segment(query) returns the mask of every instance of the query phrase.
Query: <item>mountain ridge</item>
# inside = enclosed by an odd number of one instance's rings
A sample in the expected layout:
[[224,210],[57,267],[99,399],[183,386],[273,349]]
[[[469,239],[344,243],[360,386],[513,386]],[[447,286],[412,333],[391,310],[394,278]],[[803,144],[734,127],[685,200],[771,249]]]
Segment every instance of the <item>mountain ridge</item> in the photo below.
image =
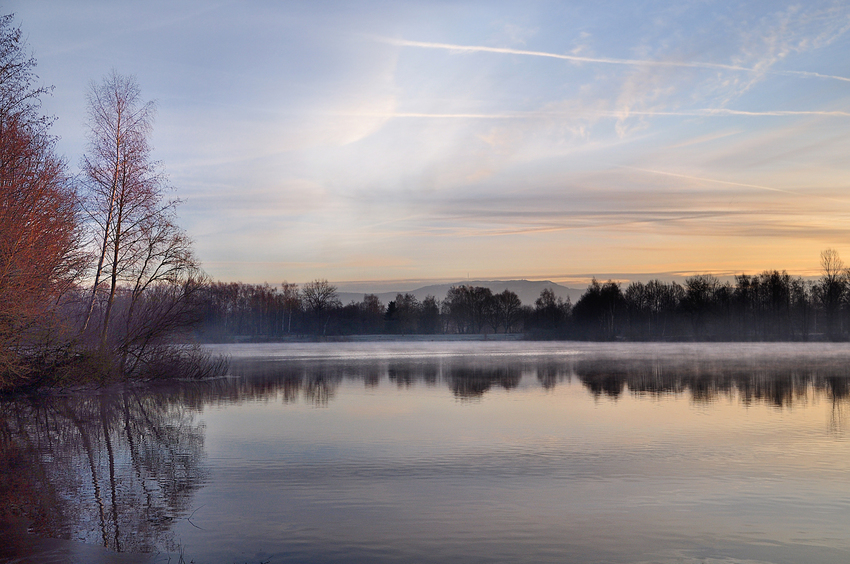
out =
[[546,288],[550,288],[559,297],[565,300],[570,299],[574,305],[584,292],[584,290],[567,287],[548,280],[533,280],[518,279],[514,280],[469,280],[450,283],[428,285],[404,292],[353,292],[342,290],[338,292],[338,297],[343,304],[362,301],[365,294],[375,294],[384,305],[395,299],[398,294],[411,294],[421,301],[428,295],[433,296],[439,300],[444,300],[449,288],[463,285],[487,287],[494,293],[500,293],[507,289],[517,294],[524,305],[533,306],[541,291]]

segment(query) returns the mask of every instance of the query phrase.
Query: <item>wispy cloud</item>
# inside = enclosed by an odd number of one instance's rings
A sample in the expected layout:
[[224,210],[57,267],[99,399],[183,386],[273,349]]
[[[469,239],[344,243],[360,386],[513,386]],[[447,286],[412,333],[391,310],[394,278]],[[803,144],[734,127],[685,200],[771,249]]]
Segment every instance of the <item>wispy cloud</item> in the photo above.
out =
[[[724,116],[751,116],[762,117],[812,116],[850,117],[850,112],[839,110],[781,110],[759,111],[748,111],[719,108],[717,109],[706,109],[696,110],[690,115],[704,115],[709,116],[713,115]],[[669,115],[688,115],[690,112],[670,112]],[[662,113],[657,114],[662,116]]]
[[777,192],[798,196],[802,194],[796,192],[763,185],[743,183],[702,177],[657,170],[647,169],[628,166],[619,166],[618,168],[633,170],[658,175],[667,176],[712,183],[733,186],[737,186],[751,188],[768,191]]
[[[590,63],[635,66],[650,66],[672,68],[695,68],[725,70],[761,74],[765,73],[763,69],[738,65],[695,61],[667,61],[648,59],[627,59],[604,57],[594,57],[538,51],[508,48],[416,41],[392,38],[378,37],[378,40],[395,46],[445,50],[457,52],[482,52],[550,58],[580,63]],[[808,71],[786,70],[782,71],[769,71],[773,74],[828,79],[850,82],[850,77],[831,75]]]
[[[386,118],[455,119],[472,119],[495,120],[570,118],[581,117],[597,117],[621,119],[625,110],[596,110],[586,109],[574,111],[538,111],[487,113],[393,112],[334,112],[334,115],[351,117]],[[702,108],[693,110],[673,111],[641,110],[627,110],[628,116],[663,117],[722,117],[726,116],[775,117],[815,116],[827,117],[850,117],[850,111],[836,110],[783,110],[751,111],[720,108]]]
[[449,238],[483,238],[583,231],[604,231],[626,233],[638,238],[647,233],[686,236],[736,237],[748,236],[816,239],[826,237],[846,237],[850,230],[843,224],[825,224],[816,217],[801,216],[791,211],[745,209],[741,210],[713,209],[705,210],[649,210],[619,211],[603,210],[565,211],[548,218],[542,214],[510,213],[499,214],[488,210],[481,213],[446,214],[442,233],[432,232],[431,236]]
[[730,131],[725,131],[713,132],[709,134],[691,138],[689,138],[681,142],[670,145],[666,147],[667,150],[678,149],[710,142],[736,135],[742,133],[743,129],[735,129]]

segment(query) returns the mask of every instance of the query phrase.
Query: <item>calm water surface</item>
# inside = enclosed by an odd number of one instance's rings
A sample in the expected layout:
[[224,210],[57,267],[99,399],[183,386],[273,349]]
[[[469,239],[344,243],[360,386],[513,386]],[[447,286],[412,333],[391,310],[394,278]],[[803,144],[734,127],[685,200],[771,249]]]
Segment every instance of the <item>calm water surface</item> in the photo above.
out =
[[189,562],[202,563],[523,561],[641,563],[850,563],[850,346],[829,344],[711,345],[442,342],[237,345],[215,349],[232,357],[231,377],[205,382],[183,382],[0,399],[0,562]]

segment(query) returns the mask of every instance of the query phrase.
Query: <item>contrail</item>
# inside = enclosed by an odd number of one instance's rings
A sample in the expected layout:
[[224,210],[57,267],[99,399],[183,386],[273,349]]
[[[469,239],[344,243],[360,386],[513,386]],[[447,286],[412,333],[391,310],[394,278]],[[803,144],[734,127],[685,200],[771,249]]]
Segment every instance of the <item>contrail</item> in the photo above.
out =
[[728,185],[755,188],[765,190],[779,192],[794,195],[800,195],[792,191],[784,190],[767,186],[735,182],[708,178],[694,176],[676,173],[628,166],[618,166],[618,168],[628,169],[655,174],[681,178],[715,183]]
[[339,113],[334,115],[340,115],[360,117],[442,119],[464,119],[501,120],[570,117],[595,116],[601,117],[620,118],[631,116],[692,117],[734,116],[755,117],[823,116],[850,117],[850,111],[810,110],[784,110],[750,111],[716,108],[704,108],[687,111],[615,110],[579,110],[574,112],[562,111],[551,112],[541,111],[493,113],[436,113],[414,112],[367,112]]
[[768,186],[713,179],[663,171],[627,166],[618,166],[617,168],[629,169],[648,173],[675,177],[726,185],[753,188],[768,191],[783,193],[796,196],[818,197],[824,199],[836,202],[846,203],[846,201],[838,199],[821,196],[813,196],[789,190],[780,189]]
[[818,111],[788,111],[784,110],[762,111],[748,111],[725,109],[704,109],[697,112],[704,115],[719,115],[754,116],[795,116],[799,115],[804,116],[806,115],[827,116],[850,117],[850,112],[837,110],[833,111],[828,110]]
[[402,118],[425,118],[448,119],[523,119],[537,117],[544,117],[542,114],[531,112],[507,113],[493,114],[468,113],[427,113],[405,112],[395,112],[375,113],[369,112],[363,113],[344,114],[360,117]]
[[[569,222],[543,224],[537,225],[532,224],[525,226],[521,223],[516,227],[478,231],[468,226],[446,234],[446,236],[462,235],[491,236],[517,235],[567,231],[572,230],[625,227],[632,225],[670,223],[694,219],[705,219],[730,216],[750,215],[750,212],[713,211],[686,211],[656,214],[651,213],[631,213],[625,214],[592,212],[573,214],[568,218]],[[455,216],[451,219],[473,221],[474,217]],[[616,218],[621,215],[625,216],[621,219]]]
[[[636,66],[649,66],[687,68],[721,69],[752,73],[761,72],[754,68],[728,64],[704,62],[683,62],[593,57],[561,54],[538,51],[492,47],[416,41],[379,37],[377,40],[397,46],[447,50],[465,52],[485,52],[551,58],[576,62],[580,62]],[[770,74],[815,77],[850,82],[850,78],[813,72],[787,70],[785,71],[764,71]]]

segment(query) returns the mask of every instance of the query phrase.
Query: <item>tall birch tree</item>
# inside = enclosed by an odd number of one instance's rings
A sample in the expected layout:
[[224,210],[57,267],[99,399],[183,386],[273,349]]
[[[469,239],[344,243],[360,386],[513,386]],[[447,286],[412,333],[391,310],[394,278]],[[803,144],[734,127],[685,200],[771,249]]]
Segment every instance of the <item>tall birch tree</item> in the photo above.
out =
[[105,345],[118,286],[127,276],[129,268],[144,257],[144,229],[156,216],[173,209],[175,202],[164,199],[165,179],[157,163],[152,160],[149,141],[156,105],[142,100],[139,86],[134,77],[121,75],[113,69],[100,83],[91,82],[87,96],[88,106],[89,145],[82,164],[88,183],[87,209],[97,247],[97,254],[93,282],[83,329],[89,326],[102,285],[106,284],[108,289],[100,325],[100,344]]

